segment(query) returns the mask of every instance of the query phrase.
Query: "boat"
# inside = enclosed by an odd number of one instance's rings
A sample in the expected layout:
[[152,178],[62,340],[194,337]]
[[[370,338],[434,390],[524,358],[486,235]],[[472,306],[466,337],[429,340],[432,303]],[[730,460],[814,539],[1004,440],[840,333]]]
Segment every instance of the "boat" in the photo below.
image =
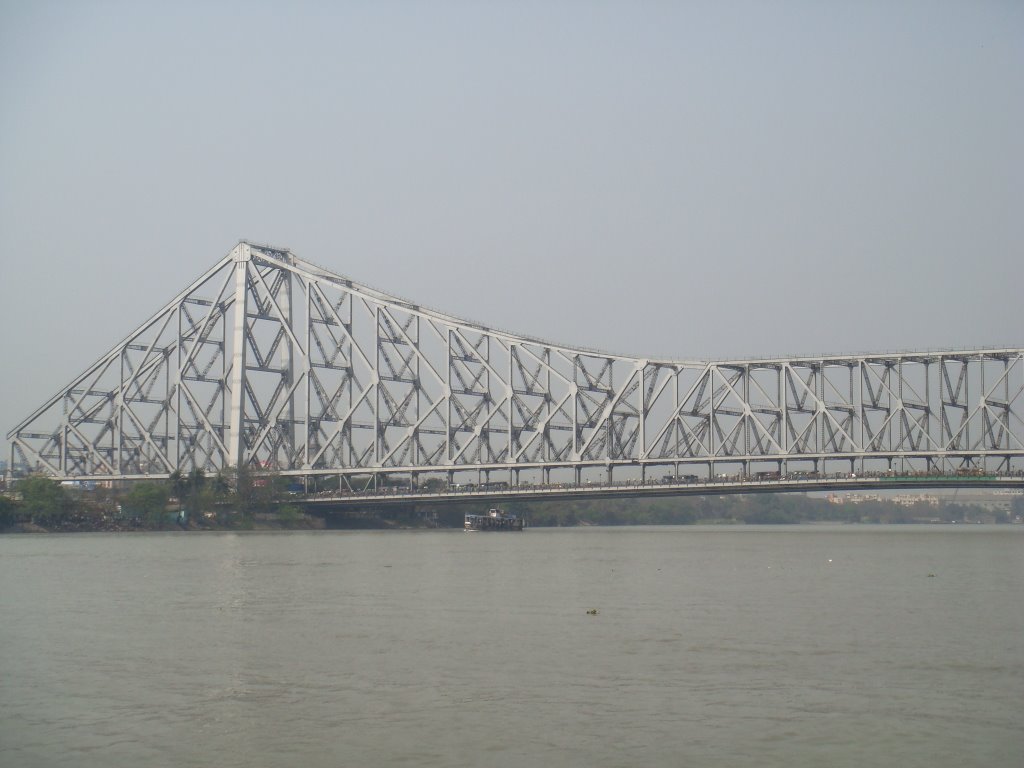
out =
[[505,512],[497,508],[492,508],[485,514],[465,514],[464,531],[522,531],[525,526],[525,519],[515,514]]

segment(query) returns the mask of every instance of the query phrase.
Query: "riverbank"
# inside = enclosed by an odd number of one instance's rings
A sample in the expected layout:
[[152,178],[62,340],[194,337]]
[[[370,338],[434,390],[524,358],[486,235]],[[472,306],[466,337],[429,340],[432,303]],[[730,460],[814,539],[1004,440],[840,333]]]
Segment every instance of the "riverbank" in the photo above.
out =
[[[349,518],[326,519],[304,515],[303,518],[285,521],[268,519],[224,524],[153,526],[138,524],[109,522],[92,524],[78,523],[59,523],[55,525],[44,526],[29,522],[17,523],[0,530],[0,535],[92,533],[214,532],[326,531],[331,530],[461,530],[458,526],[403,522],[391,520],[364,518],[357,519]],[[836,525],[837,521],[808,520],[792,522],[770,523],[748,522],[729,519],[709,519],[685,523],[659,523],[615,524],[581,521],[572,525],[533,525],[532,528],[614,527],[623,528],[640,526],[681,525],[705,528],[722,527],[743,527],[749,525],[775,525],[782,527],[793,525]],[[912,522],[842,521],[837,523],[853,527],[862,526],[890,525],[897,527],[960,524],[967,526],[990,525],[1022,525],[1020,521],[991,523],[978,520],[965,522],[936,520],[921,520]]]
[[[503,510],[526,520],[534,528],[568,528],[580,526],[735,525],[776,525],[810,523],[875,524],[1013,524],[1024,520],[1024,496],[1010,500],[993,499],[984,504],[957,503],[952,499],[908,499],[811,497],[800,494],[758,494],[747,496],[708,496],[650,499],[629,498],[614,500],[511,501],[502,505]],[[71,501],[56,512],[30,514],[27,508],[10,510],[0,518],[0,533],[47,533],[122,532],[165,530],[185,531],[348,530],[462,529],[465,514],[480,514],[481,504],[432,505],[354,509],[303,507],[300,499],[278,504],[198,506],[199,512],[187,512],[161,499],[147,514],[121,512],[132,508],[129,500],[86,503]]]

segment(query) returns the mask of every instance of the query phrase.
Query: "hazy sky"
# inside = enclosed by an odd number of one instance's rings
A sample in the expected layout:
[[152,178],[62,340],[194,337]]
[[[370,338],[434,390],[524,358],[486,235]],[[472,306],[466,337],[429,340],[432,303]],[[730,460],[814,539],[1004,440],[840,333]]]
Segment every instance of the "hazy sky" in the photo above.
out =
[[0,437],[244,238],[286,246],[301,257],[403,297],[496,327],[618,352],[689,358],[1024,344],[1024,2],[362,2],[0,2]]

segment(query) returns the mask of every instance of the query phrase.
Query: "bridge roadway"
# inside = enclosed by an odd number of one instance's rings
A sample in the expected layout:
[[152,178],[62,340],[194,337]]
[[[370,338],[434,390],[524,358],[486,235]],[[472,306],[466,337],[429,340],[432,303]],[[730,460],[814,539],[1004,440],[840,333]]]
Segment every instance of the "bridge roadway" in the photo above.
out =
[[294,501],[310,506],[355,507],[405,505],[420,503],[449,504],[487,503],[505,501],[537,501],[586,498],[621,498],[804,492],[825,491],[892,491],[954,489],[1015,490],[1024,493],[1024,473],[1009,475],[966,476],[950,475],[934,476],[848,475],[770,479],[745,478],[736,476],[712,481],[680,482],[651,482],[627,481],[608,484],[587,483],[579,485],[571,484],[531,485],[503,488],[445,489],[432,491],[389,488],[372,491],[341,494],[297,496]]

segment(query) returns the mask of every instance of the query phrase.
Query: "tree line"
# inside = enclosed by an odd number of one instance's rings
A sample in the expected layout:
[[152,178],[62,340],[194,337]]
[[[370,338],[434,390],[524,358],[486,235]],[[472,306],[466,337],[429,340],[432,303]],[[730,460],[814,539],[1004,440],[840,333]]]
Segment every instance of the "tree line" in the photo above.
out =
[[[166,480],[138,481],[121,488],[97,487],[86,492],[39,475],[20,479],[13,495],[0,495],[0,530],[26,522],[51,530],[82,530],[140,528],[160,529],[177,527],[251,528],[257,518],[272,518],[277,527],[302,526],[309,521],[287,491],[287,481],[276,474],[231,468],[209,476],[201,470],[172,473]],[[945,502],[936,507],[922,503],[907,506],[884,500],[871,500],[856,504],[831,504],[826,498],[794,494],[756,494],[744,495],[603,499],[565,499],[554,501],[502,503],[504,510],[525,516],[531,526],[729,524],[782,524],[806,522],[870,523],[959,522],[970,521],[1005,523],[1024,517],[1024,496],[1014,497],[1009,511]],[[461,528],[465,512],[480,512],[479,504],[451,505],[420,504],[402,525],[418,525],[427,520],[441,527]],[[372,507],[351,518],[364,527],[376,519]],[[345,515],[335,515],[334,523],[345,526]]]
[[166,480],[136,481],[118,487],[66,485],[45,476],[35,475],[19,479],[11,494],[0,496],[0,528],[7,528],[19,523],[30,523],[48,529],[81,529],[139,527],[158,529],[179,526],[202,527],[249,527],[256,515],[275,512],[283,519],[299,517],[302,511],[281,502],[285,494],[285,481],[279,476],[242,469],[229,468],[210,476],[199,468],[188,472],[174,471]]
[[[535,502],[511,502],[500,505],[505,511],[525,516],[530,526],[628,525],[741,524],[791,524],[809,522],[904,524],[922,522],[978,521],[1009,524],[1015,515],[1024,517],[1024,497],[1015,497],[1010,510],[991,510],[980,506],[945,502],[936,507],[923,502],[906,506],[887,499],[839,504],[831,503],[827,498],[793,494],[766,494],[604,499],[569,499]],[[457,508],[440,506],[429,508],[445,526],[461,527],[461,516],[467,512],[479,512],[479,506],[461,505]]]

